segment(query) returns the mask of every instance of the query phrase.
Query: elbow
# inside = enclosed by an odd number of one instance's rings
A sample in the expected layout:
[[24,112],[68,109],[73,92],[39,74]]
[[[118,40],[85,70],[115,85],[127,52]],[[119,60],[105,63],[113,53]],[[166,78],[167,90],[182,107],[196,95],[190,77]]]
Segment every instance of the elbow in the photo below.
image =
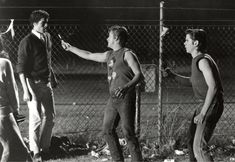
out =
[[216,93],[218,89],[217,85],[216,87],[215,85],[213,88],[214,93]]
[[212,94],[216,94],[216,93],[218,89],[218,88],[215,84],[214,86],[210,86],[208,89],[208,92],[209,90]]
[[139,72],[135,74],[135,78],[136,77],[138,82],[140,82],[142,80],[143,76],[144,75],[140,72]]

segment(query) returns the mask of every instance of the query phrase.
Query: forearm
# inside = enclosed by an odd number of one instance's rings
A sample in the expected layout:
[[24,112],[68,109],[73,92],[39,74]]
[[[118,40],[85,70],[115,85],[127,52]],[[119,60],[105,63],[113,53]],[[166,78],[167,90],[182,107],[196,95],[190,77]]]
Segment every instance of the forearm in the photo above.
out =
[[8,94],[10,102],[11,107],[13,112],[19,112],[19,106],[20,108],[19,103],[19,96],[18,89],[16,83],[12,83],[12,86],[8,87]]
[[7,95],[9,99],[11,107],[13,112],[18,112],[19,110],[19,98],[18,89],[15,79],[13,71],[11,64],[12,63],[8,63],[6,69],[7,67],[6,74],[6,83]]
[[23,90],[24,92],[28,91],[28,88],[25,75],[22,73],[20,73],[19,76]]
[[137,73],[137,75],[136,73],[132,80],[127,83],[124,87],[127,87],[129,89],[136,86],[139,82],[141,78],[141,73]]
[[176,81],[181,84],[187,86],[191,86],[190,77],[184,76],[171,71],[171,74]]
[[7,91],[11,107],[13,112],[18,112],[19,110],[19,99],[18,88],[16,83],[15,80],[11,80],[13,81],[8,82]]
[[217,88],[216,87],[212,88],[209,87],[207,93],[203,106],[201,112],[204,116],[208,110],[210,106],[211,105],[216,93]]
[[84,59],[89,60],[93,60],[90,58],[91,52],[84,50],[82,50],[76,47],[72,46],[69,48],[69,51]]

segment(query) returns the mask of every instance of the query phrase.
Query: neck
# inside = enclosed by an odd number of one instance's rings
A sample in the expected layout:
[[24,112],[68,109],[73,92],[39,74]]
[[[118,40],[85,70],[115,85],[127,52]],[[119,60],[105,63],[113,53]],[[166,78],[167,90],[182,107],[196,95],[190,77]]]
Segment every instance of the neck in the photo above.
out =
[[34,31],[38,33],[42,34],[44,33],[37,30],[38,29],[33,28]]
[[113,51],[116,51],[122,48],[122,46],[118,45],[116,45],[112,47]]
[[195,51],[191,53],[192,57],[193,58],[197,57],[199,55],[203,53],[199,51]]

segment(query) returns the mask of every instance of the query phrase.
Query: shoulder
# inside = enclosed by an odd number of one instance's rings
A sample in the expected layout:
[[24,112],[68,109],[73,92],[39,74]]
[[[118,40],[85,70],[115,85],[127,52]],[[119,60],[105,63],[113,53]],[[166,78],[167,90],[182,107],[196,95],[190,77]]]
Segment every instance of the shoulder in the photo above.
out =
[[0,66],[3,67],[10,67],[11,65],[11,64],[10,60],[9,60],[5,58],[0,58]]
[[198,60],[198,64],[202,64],[202,65],[206,64],[210,64],[208,63],[213,60],[211,56],[207,54],[205,54],[201,56]]
[[136,56],[135,52],[131,49],[127,48],[124,48],[123,50],[125,54],[129,54],[134,55]]
[[3,49],[0,53],[0,58],[4,58],[9,59],[9,54],[5,51]]
[[210,67],[210,63],[208,58],[202,57],[204,58],[201,58],[198,62],[198,68],[202,71],[206,69],[209,69]]
[[114,50],[110,50],[106,51],[102,54],[106,56],[106,59],[108,59],[111,55],[113,51]]
[[31,34],[27,34],[20,42],[20,44],[24,44],[30,42],[33,38],[33,34],[29,33]]
[[136,58],[137,60],[137,57],[135,53],[134,54],[133,50],[127,48],[125,49],[124,50],[124,54],[125,56],[123,57],[128,58]]

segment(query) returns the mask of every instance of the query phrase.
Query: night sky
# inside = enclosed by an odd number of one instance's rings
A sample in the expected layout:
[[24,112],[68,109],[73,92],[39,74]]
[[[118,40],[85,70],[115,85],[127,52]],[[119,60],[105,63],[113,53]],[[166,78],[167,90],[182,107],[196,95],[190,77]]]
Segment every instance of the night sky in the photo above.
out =
[[[108,21],[125,21],[144,22],[149,23],[153,22],[157,23],[159,19],[159,6],[160,0],[0,0],[0,19],[2,20],[6,19],[27,20],[30,13],[35,9],[44,9],[48,11],[51,16],[51,20],[58,21],[66,20],[67,21],[71,20],[71,21],[75,20],[91,22]],[[219,21],[223,22],[224,21],[231,22],[235,20],[235,4],[233,0],[165,0],[165,9],[164,16],[166,20],[178,21],[191,20],[205,21],[210,20]]]

